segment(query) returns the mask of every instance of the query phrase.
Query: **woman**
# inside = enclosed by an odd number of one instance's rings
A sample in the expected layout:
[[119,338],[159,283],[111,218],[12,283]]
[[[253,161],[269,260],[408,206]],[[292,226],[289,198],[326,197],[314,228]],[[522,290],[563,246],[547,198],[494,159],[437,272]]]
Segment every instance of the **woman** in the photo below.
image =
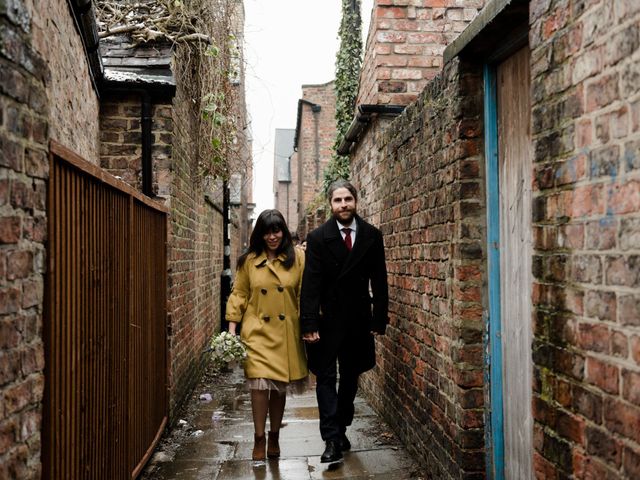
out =
[[259,216],[250,238],[249,250],[239,258],[234,286],[227,304],[226,319],[229,323],[229,333],[236,334],[237,324],[242,322],[241,337],[247,349],[247,358],[245,362],[245,374],[250,391],[255,434],[252,458],[257,461],[265,460],[265,429],[267,413],[271,421],[266,454],[269,458],[279,458],[279,433],[286,401],[286,391],[289,384],[306,378],[308,373],[299,323],[299,299],[304,263],[304,252],[294,247],[291,236],[281,213],[277,210],[265,210]]

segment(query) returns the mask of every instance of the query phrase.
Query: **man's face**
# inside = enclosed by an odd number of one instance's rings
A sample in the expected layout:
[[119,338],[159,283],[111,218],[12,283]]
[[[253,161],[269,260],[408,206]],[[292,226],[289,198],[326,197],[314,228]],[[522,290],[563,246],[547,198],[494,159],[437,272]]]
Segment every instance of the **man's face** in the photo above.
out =
[[334,218],[343,225],[350,225],[356,212],[356,201],[354,197],[348,189],[343,187],[335,190],[332,195],[330,203],[332,213]]

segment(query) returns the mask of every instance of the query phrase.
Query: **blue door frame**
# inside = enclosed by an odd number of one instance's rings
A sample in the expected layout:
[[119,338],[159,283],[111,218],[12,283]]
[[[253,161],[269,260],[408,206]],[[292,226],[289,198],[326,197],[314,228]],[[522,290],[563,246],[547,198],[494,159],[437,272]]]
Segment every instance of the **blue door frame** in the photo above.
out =
[[489,367],[489,386],[490,404],[488,408],[489,422],[488,440],[487,477],[496,480],[504,480],[504,424],[501,325],[500,258],[500,221],[498,143],[497,90],[496,65],[485,64],[483,73],[484,79],[484,128],[487,198],[487,241],[488,263],[488,297],[489,301],[488,322],[488,346],[485,350]]

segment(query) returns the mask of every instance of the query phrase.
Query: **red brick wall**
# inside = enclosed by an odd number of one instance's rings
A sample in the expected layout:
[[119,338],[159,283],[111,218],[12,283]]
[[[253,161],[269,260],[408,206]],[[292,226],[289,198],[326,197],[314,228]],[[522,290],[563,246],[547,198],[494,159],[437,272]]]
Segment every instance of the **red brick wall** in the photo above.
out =
[[[64,0],[51,0],[44,2],[34,2],[31,0],[23,2],[28,6],[31,19],[30,31],[34,49],[47,61],[49,68],[46,92],[49,102],[49,137],[71,149],[93,164],[98,164],[99,146],[99,125],[98,121],[99,101],[88,73],[89,69],[81,38],[78,34],[68,1]],[[10,5],[14,2],[6,2]]]
[[[106,96],[102,100],[100,108],[100,166],[138,190],[142,191],[142,175],[141,104],[140,95],[133,94],[124,96]],[[171,104],[154,102],[152,109],[152,189],[155,195],[166,198],[170,195],[172,178],[170,168],[172,145],[174,140],[172,110]]]
[[406,105],[416,100],[429,80],[438,74],[442,67],[442,54],[446,46],[454,40],[484,5],[485,0],[440,0],[417,2],[402,0],[375,0],[372,15],[360,80],[357,104],[389,104]]
[[[196,382],[204,360],[203,352],[210,338],[220,327],[220,279],[222,271],[223,251],[222,196],[219,181],[214,188],[215,205],[205,198],[205,184],[198,169],[200,113],[191,100],[193,93],[189,84],[179,82],[172,104],[154,102],[152,132],[153,193],[163,198],[170,210],[168,232],[168,313],[170,350],[171,412],[182,402]],[[141,138],[140,119],[141,105],[139,95],[105,97],[101,106],[101,166],[136,188],[141,190]],[[241,236],[250,187],[243,189],[244,207],[233,209],[232,214],[234,221],[230,228],[231,235],[232,267],[244,247]],[[247,148],[243,141],[238,154],[246,156]],[[251,169],[243,172],[250,182]]]
[[564,478],[572,473],[577,478],[640,478],[640,48],[640,3],[633,0],[607,1],[586,2],[530,2],[531,27],[533,112],[533,150],[535,154],[534,230],[534,307],[535,311],[534,370],[535,467],[537,478]]
[[[46,267],[47,214],[46,207],[47,182],[49,174],[48,141],[53,138],[78,151],[95,163],[97,159],[97,98],[90,83],[82,43],[76,31],[68,5],[62,0],[49,2],[36,10],[30,2],[16,1],[0,3],[0,164],[0,478],[37,479],[42,474],[40,463],[44,357],[42,333],[44,282]],[[64,67],[68,59],[73,59],[74,66]]]
[[[32,49],[28,30],[0,8],[0,27],[4,38],[11,38],[21,55],[16,58],[0,46],[0,201],[0,478],[40,478],[41,406],[44,384],[44,351],[42,339],[42,309],[45,267],[45,245],[47,233],[46,198],[46,183],[48,176],[48,104],[45,84],[49,72],[42,57]],[[16,2],[20,9],[26,8],[20,2]]]
[[205,200],[202,184],[197,171],[197,154],[198,123],[194,120],[199,114],[188,99],[192,93],[185,91],[184,85],[178,85],[172,108],[171,119],[166,119],[166,123],[172,123],[174,131],[181,133],[174,135],[168,169],[168,197],[166,201],[170,209],[168,248],[169,288],[170,361],[171,375],[171,407],[172,413],[189,392],[195,383],[202,366],[203,352],[211,335],[219,328],[220,310],[219,293],[222,268],[222,214]]
[[[186,86],[179,84],[172,104],[154,102],[152,132],[153,192],[162,198],[170,209],[168,233],[168,313],[170,350],[171,412],[182,402],[197,380],[204,358],[202,354],[211,336],[220,328],[220,278],[222,270],[223,249],[221,192],[217,192],[218,203],[214,204],[205,199],[204,183],[197,169],[198,143],[198,113],[192,102],[186,100],[191,94],[185,90]],[[140,99],[138,95],[105,98],[101,107],[101,157],[102,167],[137,188],[141,189]],[[231,226],[232,250],[232,263],[237,258],[242,248],[239,229],[241,224],[237,221]]]
[[484,405],[482,341],[483,326],[481,289],[484,278],[484,215],[481,106],[482,82],[478,67],[460,65],[456,59],[428,85],[417,102],[409,106],[403,115],[387,126],[376,124],[360,143],[352,160],[352,180],[360,192],[359,211],[381,229],[384,235],[390,290],[390,324],[386,334],[377,345],[378,367],[364,377],[363,387],[375,407],[417,457],[421,459],[434,478],[482,478],[484,474]]

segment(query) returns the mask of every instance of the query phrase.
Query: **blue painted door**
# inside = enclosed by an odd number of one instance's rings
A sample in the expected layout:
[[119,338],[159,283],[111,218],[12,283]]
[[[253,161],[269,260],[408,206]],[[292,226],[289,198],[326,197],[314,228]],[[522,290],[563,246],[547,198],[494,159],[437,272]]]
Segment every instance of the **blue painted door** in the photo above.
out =
[[489,284],[489,325],[488,350],[490,390],[489,478],[526,480],[532,477],[531,356],[532,323],[531,306],[531,223],[532,165],[530,123],[530,101],[529,50],[525,47],[497,65],[485,67],[485,107],[487,188],[487,229]]

